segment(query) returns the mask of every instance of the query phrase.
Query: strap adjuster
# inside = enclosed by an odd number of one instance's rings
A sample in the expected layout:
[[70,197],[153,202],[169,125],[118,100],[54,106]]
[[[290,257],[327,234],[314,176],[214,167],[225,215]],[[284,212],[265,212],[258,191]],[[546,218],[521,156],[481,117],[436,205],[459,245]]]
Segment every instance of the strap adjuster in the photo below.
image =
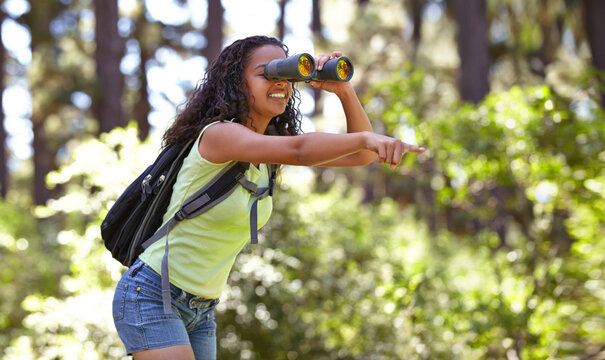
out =
[[177,221],[181,221],[186,218],[188,214],[182,209],[181,209],[175,213],[174,217]]

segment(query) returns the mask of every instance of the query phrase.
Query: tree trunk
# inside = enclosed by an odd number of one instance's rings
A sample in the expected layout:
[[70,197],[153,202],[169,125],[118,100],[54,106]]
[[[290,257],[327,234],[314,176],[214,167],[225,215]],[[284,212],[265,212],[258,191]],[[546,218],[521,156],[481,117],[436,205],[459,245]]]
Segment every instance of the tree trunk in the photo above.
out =
[[489,92],[489,84],[488,75],[489,65],[487,36],[488,32],[487,21],[486,4],[485,0],[457,0],[457,14],[459,34],[458,35],[458,44],[461,63],[460,67],[459,84],[462,99],[469,102],[476,103],[480,102]]
[[[3,111],[2,110],[2,96],[0,96],[0,195],[2,198],[6,198],[8,187],[8,167],[7,165],[8,161],[6,141],[7,137],[4,125],[5,120]],[[4,78],[5,56],[5,49],[3,44],[0,40],[0,95],[4,93],[5,85]],[[0,9],[0,23],[3,23],[5,16],[4,10]]]
[[540,5],[540,10],[539,21],[543,39],[539,54],[539,64],[532,64],[532,69],[543,77],[545,76],[545,69],[555,58],[557,49],[559,48],[561,40],[561,34],[558,26],[559,14],[554,14],[549,11],[549,7],[548,0],[541,0]]
[[601,0],[585,0],[585,20],[587,36],[589,42],[592,55],[592,64],[600,72],[599,77],[599,81],[601,97],[601,106],[605,109],[605,36],[605,1]]
[[[52,191],[46,187],[46,177],[49,172],[55,169],[55,163],[56,149],[52,149],[48,143],[44,128],[45,114],[49,114],[53,113],[53,109],[49,109],[49,103],[42,101],[38,101],[35,90],[45,85],[38,83],[30,83],[32,95],[32,114],[31,119],[33,134],[33,173],[32,196],[34,204],[39,205],[44,205],[48,200],[52,198],[57,190]],[[64,5],[62,5],[57,2],[42,2],[36,6],[32,7],[31,11],[23,15],[23,19],[30,30],[31,38],[31,52],[35,53],[52,46],[53,38],[49,30],[50,24],[52,20]],[[51,102],[56,106],[57,102]],[[44,69],[41,71],[48,71],[48,69]]]
[[323,35],[322,33],[323,29],[321,21],[321,15],[320,0],[312,0],[312,16],[311,29],[314,37],[317,39],[323,40]]
[[148,136],[150,132],[150,125],[148,119],[149,114],[151,111],[151,106],[149,102],[148,83],[146,68],[146,64],[151,57],[155,48],[150,48],[149,41],[144,41],[145,37],[145,32],[147,23],[144,15],[144,11],[140,11],[136,19],[135,29],[133,36],[139,44],[139,74],[138,74],[140,86],[138,93],[138,98],[132,110],[133,114],[132,115],[136,122],[138,127],[138,136],[141,141],[145,140]]
[[46,181],[46,176],[56,168],[55,160],[56,152],[50,150],[45,129],[44,128],[44,120],[40,114],[32,114],[33,132],[33,155],[34,169],[33,173],[34,181],[33,185],[34,197],[34,203],[37,205],[45,205],[48,200],[54,197],[57,190],[53,191],[47,188]]
[[150,125],[148,119],[149,114],[151,111],[151,106],[149,102],[148,83],[146,68],[146,64],[150,57],[148,49],[140,48],[140,73],[139,77],[140,83],[140,87],[138,93],[138,101],[135,103],[133,111],[133,116],[137,124],[138,130],[138,136],[141,141],[144,141],[148,136],[150,132]]
[[96,20],[95,35],[96,33],[96,50],[95,55],[97,79],[98,77],[99,91],[96,103],[94,107],[95,114],[98,120],[100,133],[107,132],[117,127],[122,127],[126,125],[121,104],[123,88],[123,76],[120,71],[120,63],[123,56],[124,47],[123,42],[119,35],[117,26],[118,18],[118,9],[117,0],[94,0],[94,4]]
[[[311,28],[315,41],[320,43],[324,41],[323,34],[323,29],[321,21],[321,15],[320,0],[313,0],[312,5],[312,17]],[[321,102],[322,93],[321,89],[313,88],[314,107],[313,111],[312,116],[316,116],[320,114],[323,110]]]
[[223,20],[224,9],[220,0],[208,0],[207,25],[204,34],[207,41],[207,45],[202,54],[207,58],[209,65],[213,63],[218,57],[222,49],[223,43],[223,26],[224,18]]
[[280,11],[280,16],[279,16],[277,25],[278,31],[278,36],[281,41],[283,41],[285,36],[285,11],[287,0],[281,0],[279,1]]
[[413,36],[412,36],[414,45],[413,54],[413,58],[415,62],[416,60],[417,54],[421,38],[422,18],[422,11],[424,4],[424,0],[412,0],[408,2],[413,22]]

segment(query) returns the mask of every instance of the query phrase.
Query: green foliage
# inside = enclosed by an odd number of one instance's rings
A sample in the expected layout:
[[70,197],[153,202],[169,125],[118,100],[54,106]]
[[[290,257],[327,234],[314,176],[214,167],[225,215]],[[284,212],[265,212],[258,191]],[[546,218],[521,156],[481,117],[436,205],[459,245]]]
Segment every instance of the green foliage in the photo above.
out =
[[[240,255],[217,310],[219,349],[221,359],[441,359],[560,358],[577,359],[598,352],[605,341],[605,255],[603,215],[605,180],[602,164],[605,151],[604,130],[597,113],[580,116],[546,86],[492,94],[476,108],[466,105],[443,110],[430,119],[416,118],[412,124],[431,153],[408,160],[400,173],[389,171],[386,175],[390,187],[415,192],[416,205],[402,209],[398,194],[364,204],[362,193],[338,177],[327,193],[313,193],[297,171],[287,176],[276,193],[274,215],[264,230],[260,246],[250,246]],[[49,183],[64,186],[67,194],[35,212],[43,224],[61,220],[46,243],[53,243],[59,256],[48,258],[37,252],[35,222],[4,203],[5,220],[1,223],[4,257],[13,264],[2,275],[3,298],[16,298],[4,314],[14,313],[21,298],[21,315],[2,322],[12,329],[10,345],[3,352],[4,358],[72,359],[117,359],[125,355],[111,321],[111,292],[123,269],[101,245],[98,226],[111,203],[140,170],[154,158],[158,149],[138,141],[134,127],[70,145],[72,156],[63,168],[49,176]],[[422,104],[421,100],[400,105],[391,93],[408,91],[413,85],[384,84],[375,94],[389,96],[382,110],[395,120],[397,111]],[[25,268],[41,269],[36,276],[43,281],[31,289],[16,285],[30,280],[14,276],[34,276]],[[60,274],[58,288],[43,290],[55,274]],[[396,130],[397,124],[389,122],[384,128]],[[24,318],[20,330],[14,322]],[[28,242],[27,255],[21,249]]]
[[21,302],[29,293],[33,289],[42,294],[48,295],[57,294],[56,277],[65,272],[66,268],[60,262],[56,244],[46,237],[39,235],[38,229],[47,229],[44,223],[37,224],[34,217],[28,211],[2,201],[0,201],[0,210],[1,216],[0,221],[0,257],[3,265],[0,271],[0,327],[0,349],[6,347],[11,339],[22,333],[21,322],[26,313],[21,307]]
[[[480,359],[505,358],[509,352],[516,352],[524,358],[540,359],[579,355],[602,343],[603,307],[602,252],[591,259],[597,264],[583,272],[575,267],[585,260],[573,254],[541,260],[529,258],[536,253],[521,235],[515,240],[527,247],[514,249],[492,246],[499,243],[498,235],[488,232],[462,237],[446,232],[431,234],[407,212],[402,212],[393,200],[385,199],[377,206],[361,204],[355,194],[334,188],[326,194],[305,196],[281,193],[276,207],[279,211],[270,223],[262,248],[251,248],[251,253],[240,256],[224,301],[219,305],[220,343],[224,350],[221,358],[246,358],[405,359]],[[540,262],[530,269],[530,261]]]
[[277,358],[295,359],[300,358],[337,359],[406,358],[417,356],[416,349],[425,346],[421,337],[425,330],[413,323],[419,299],[415,293],[425,278],[424,273],[431,267],[432,251],[428,248],[426,228],[399,210],[393,200],[385,199],[377,206],[362,205],[356,192],[335,187],[327,193],[304,196],[291,192],[280,192],[276,205],[277,212],[268,225],[263,248],[251,248],[251,253],[240,256],[232,277],[233,282],[226,293],[226,300],[218,306],[224,312],[219,320],[229,325],[222,327],[221,344],[225,350],[221,358],[250,358],[254,359]]
[[[420,217],[428,220],[433,237],[452,231],[461,235],[436,245],[445,245],[444,254],[471,249],[480,255],[467,260],[475,266],[481,264],[482,255],[492,272],[482,271],[481,292],[494,286],[493,297],[466,299],[467,307],[460,309],[462,314],[472,314],[471,328],[483,317],[483,335],[471,339],[474,349],[487,348],[486,358],[504,357],[510,350],[522,358],[579,357],[601,351],[599,344],[604,342],[602,329],[605,322],[604,302],[603,243],[605,236],[604,214],[605,186],[605,124],[601,121],[603,114],[589,98],[574,104],[545,86],[524,88],[513,87],[510,91],[492,94],[477,106],[455,104],[416,123],[399,110],[410,105],[412,87],[405,79],[395,78],[377,86],[374,94],[384,106],[377,112],[387,115],[383,119],[387,129],[415,125],[420,142],[430,149],[428,156],[420,156],[403,171],[414,178],[400,180],[417,186],[413,194]],[[474,292],[467,288],[464,292],[465,298]],[[391,121],[402,113],[398,124]],[[415,79],[409,79],[411,85],[419,82]],[[423,103],[415,106],[422,110]]]
[[[55,294],[41,291],[42,286],[24,287],[25,280],[16,283],[24,295],[18,298],[24,310],[29,313],[21,323],[25,331],[19,336],[14,336],[11,346],[4,351],[5,359],[111,359],[124,357],[124,351],[115,332],[111,315],[111,304],[114,286],[124,269],[103,246],[100,240],[100,223],[111,203],[127,185],[157,154],[153,147],[139,142],[136,129],[132,127],[127,129],[118,129],[102,136],[100,140],[92,139],[79,143],[70,144],[72,156],[63,168],[49,175],[50,186],[63,185],[67,191],[65,195],[49,202],[48,206],[37,209],[37,216],[45,222],[58,222],[63,225],[62,229],[53,231],[54,236],[53,243],[60,247],[61,258],[46,259],[40,254],[28,254],[29,263],[44,259],[54,265],[65,264],[70,268],[60,271],[53,271],[48,275],[55,276],[68,273],[54,279],[45,279],[46,284],[58,284],[62,292]],[[29,272],[22,268],[24,275]]]

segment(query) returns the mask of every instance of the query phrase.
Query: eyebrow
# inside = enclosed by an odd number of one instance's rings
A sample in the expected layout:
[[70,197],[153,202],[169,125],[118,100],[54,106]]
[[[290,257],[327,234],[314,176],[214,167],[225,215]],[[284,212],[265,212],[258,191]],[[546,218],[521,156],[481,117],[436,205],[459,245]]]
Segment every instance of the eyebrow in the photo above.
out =
[[259,64],[261,65],[257,65],[254,69],[255,70],[257,69],[266,67],[267,64]]

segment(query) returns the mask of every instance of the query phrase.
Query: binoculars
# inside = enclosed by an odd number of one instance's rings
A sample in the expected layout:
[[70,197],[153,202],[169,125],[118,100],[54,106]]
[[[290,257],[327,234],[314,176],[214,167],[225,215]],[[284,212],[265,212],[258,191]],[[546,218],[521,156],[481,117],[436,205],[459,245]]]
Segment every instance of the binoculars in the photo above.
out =
[[281,59],[272,60],[264,67],[264,76],[269,80],[288,80],[294,82],[315,80],[318,81],[349,81],[353,75],[353,64],[348,58],[343,56],[327,61],[320,72],[315,68],[315,62],[312,56],[306,53],[302,53]]

